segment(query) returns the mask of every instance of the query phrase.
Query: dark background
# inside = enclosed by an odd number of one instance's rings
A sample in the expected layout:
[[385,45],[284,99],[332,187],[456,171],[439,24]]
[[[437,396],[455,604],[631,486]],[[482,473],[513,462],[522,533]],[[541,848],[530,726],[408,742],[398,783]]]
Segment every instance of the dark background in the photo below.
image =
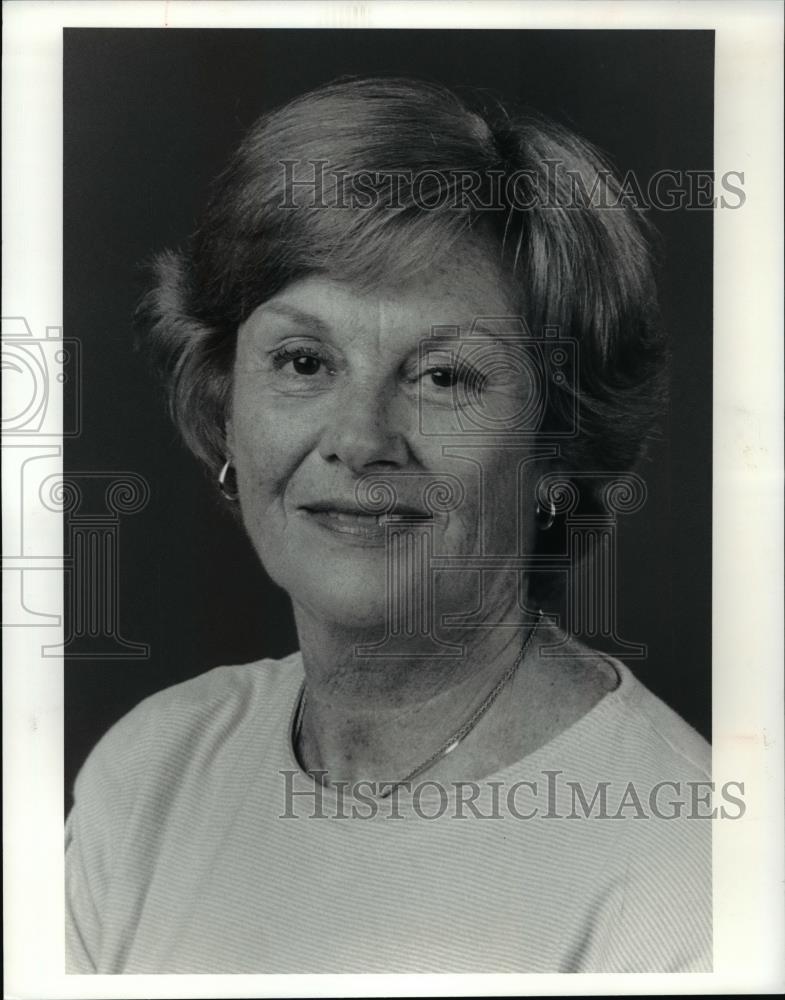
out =
[[[288,600],[266,577],[244,536],[168,422],[160,390],[135,346],[130,318],[143,288],[140,265],[156,251],[182,243],[193,227],[209,183],[257,115],[316,85],[345,74],[416,76],[524,102],[575,129],[608,153],[622,173],[632,169],[643,182],[659,168],[711,170],[713,163],[713,33],[689,31],[290,30],[65,29],[64,36],[64,331],[82,344],[82,433],[65,444],[66,473],[134,471],[151,483],[151,500],[143,510],[120,521],[120,622],[123,637],[150,646],[148,660],[66,660],[66,803],[76,772],[101,733],[146,695],[220,664],[285,655],[297,646]],[[711,628],[712,232],[711,211],[652,212],[665,244],[660,290],[664,317],[673,338],[672,399],[663,434],[642,472],[650,494],[642,511],[621,521],[619,615],[621,637],[648,645],[648,659],[629,662],[639,677],[706,736],[710,736]]]

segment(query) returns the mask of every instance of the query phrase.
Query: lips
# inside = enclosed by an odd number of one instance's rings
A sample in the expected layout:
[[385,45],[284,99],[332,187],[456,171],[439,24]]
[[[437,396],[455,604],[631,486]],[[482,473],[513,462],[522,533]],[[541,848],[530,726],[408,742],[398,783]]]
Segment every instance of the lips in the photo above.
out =
[[326,501],[300,506],[300,510],[311,520],[327,529],[340,534],[371,541],[384,539],[386,535],[386,525],[393,522],[420,523],[431,523],[434,519],[429,512],[399,504],[391,510],[376,515],[347,504],[334,504]]

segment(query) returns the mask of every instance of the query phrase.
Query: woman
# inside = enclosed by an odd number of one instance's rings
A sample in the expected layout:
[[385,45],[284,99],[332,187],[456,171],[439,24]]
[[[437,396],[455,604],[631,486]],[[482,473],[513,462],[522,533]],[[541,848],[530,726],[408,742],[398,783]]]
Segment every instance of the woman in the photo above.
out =
[[538,609],[563,568],[565,495],[575,511],[599,513],[611,479],[637,462],[661,401],[663,349],[646,234],[595,149],[562,128],[533,116],[471,110],[452,93],[417,81],[384,79],[341,82],[306,95],[257,122],[218,183],[186,252],[162,256],[144,309],[168,381],[172,412],[191,449],[211,470],[268,572],[292,599],[301,650],[283,660],[219,668],[145,700],[102,739],[78,777],[67,834],[69,968],[85,972],[692,971],[711,969],[710,832],[689,807],[708,775],[709,749],[700,736],[638,682],[623,663],[580,645]]

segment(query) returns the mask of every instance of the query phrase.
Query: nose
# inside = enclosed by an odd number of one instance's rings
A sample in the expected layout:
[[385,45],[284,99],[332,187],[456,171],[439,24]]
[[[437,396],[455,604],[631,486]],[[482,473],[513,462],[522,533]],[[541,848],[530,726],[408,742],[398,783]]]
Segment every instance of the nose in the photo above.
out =
[[344,391],[334,394],[328,421],[323,430],[318,447],[319,455],[328,462],[340,462],[357,475],[380,469],[402,466],[407,461],[408,449],[402,429],[396,425],[396,400],[391,392],[375,384],[361,385],[356,383],[345,386]]

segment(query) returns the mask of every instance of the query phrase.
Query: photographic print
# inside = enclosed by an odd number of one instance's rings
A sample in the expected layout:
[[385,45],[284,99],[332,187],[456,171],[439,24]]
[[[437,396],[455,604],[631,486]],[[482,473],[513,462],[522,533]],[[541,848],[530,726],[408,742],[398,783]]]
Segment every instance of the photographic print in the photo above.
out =
[[[726,724],[716,569],[726,563],[719,495],[717,402],[724,392],[717,238],[750,210],[750,168],[718,146],[718,33],[709,26],[525,26],[177,25],[66,23],[62,29],[62,320],[41,325],[20,300],[3,311],[3,355],[17,404],[2,423],[7,466],[63,542],[57,557],[19,531],[8,624],[37,632],[42,663],[62,665],[63,971],[66,985],[112,977],[415,974],[600,974],[714,974],[718,959],[717,858],[751,813],[750,772],[727,763]],[[62,574],[60,610],[30,596],[45,574]]]

